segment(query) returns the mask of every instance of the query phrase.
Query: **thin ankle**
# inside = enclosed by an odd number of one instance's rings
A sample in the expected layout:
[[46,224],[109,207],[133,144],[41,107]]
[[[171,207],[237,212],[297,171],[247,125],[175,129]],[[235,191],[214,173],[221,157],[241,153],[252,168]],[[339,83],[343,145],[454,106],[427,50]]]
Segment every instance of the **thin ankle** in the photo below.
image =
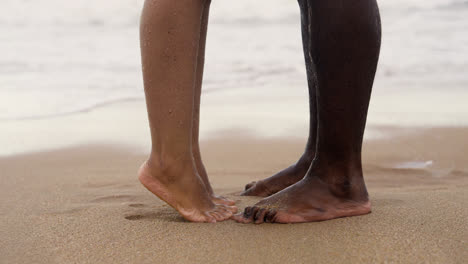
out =
[[186,166],[187,164],[191,164],[193,161],[193,157],[191,152],[185,153],[178,155],[172,155],[166,154],[168,153],[163,154],[153,151],[152,151],[147,161],[147,162],[150,167],[157,168],[164,171],[172,168],[175,166]]
[[149,159],[144,163],[152,177],[156,178],[162,182],[168,183],[175,182],[179,181],[182,176],[187,174],[184,172],[191,171],[195,171],[192,157],[188,158],[184,158],[180,157],[176,158],[166,156],[164,157],[159,156],[152,154]]
[[322,182],[327,185],[330,191],[336,196],[345,199],[364,201],[368,201],[368,195],[363,176],[362,165],[360,159],[354,160],[353,162],[341,160],[327,160],[317,157],[313,162],[309,171],[306,176],[307,179],[317,178]]

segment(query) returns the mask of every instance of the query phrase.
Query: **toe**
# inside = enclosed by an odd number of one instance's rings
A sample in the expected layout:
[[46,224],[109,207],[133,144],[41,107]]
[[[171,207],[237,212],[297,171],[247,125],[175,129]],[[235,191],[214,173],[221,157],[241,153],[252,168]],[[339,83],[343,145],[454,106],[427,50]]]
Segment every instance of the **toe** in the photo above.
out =
[[238,208],[235,206],[225,206],[225,208],[234,214],[238,212]]
[[225,219],[222,214],[223,213],[221,213],[214,211],[215,212],[210,212],[210,215],[214,217],[215,218],[217,222],[223,221]]
[[217,207],[217,211],[219,211],[224,214],[231,213],[232,215],[232,213],[228,208],[228,207],[224,205],[220,205]]
[[254,217],[254,222],[255,224],[259,224],[264,223],[266,212],[267,214],[268,210],[264,208],[260,208],[256,213]]
[[224,216],[224,219],[227,219],[233,215],[233,212],[226,207],[228,206],[221,206],[217,207],[216,211]]
[[231,216],[231,219],[237,222],[241,223],[245,223],[245,218],[243,217],[243,213],[237,213],[239,214],[235,214]]
[[210,223],[215,223],[217,222],[215,217],[208,212],[206,213],[205,214],[205,221],[203,222]]
[[240,223],[251,223],[253,220],[254,207],[249,207],[245,208],[243,213],[240,213],[233,216],[233,217],[231,218]]
[[228,206],[220,205],[219,206],[215,206],[217,207],[212,211],[212,215],[214,215],[215,216],[217,221],[223,221],[228,219],[234,214],[226,207]]
[[260,209],[259,207],[253,206],[255,207],[251,207],[249,212],[246,216],[245,214],[244,217],[247,221],[249,223],[250,223],[254,222],[255,218],[255,217],[257,213]]
[[258,196],[256,195],[257,189],[258,189],[256,185],[253,185],[251,188],[247,189],[240,193],[240,196]]
[[266,213],[265,218],[264,216],[265,222],[269,223],[273,223],[274,221],[275,215],[276,217],[277,212],[274,210],[269,209]]
[[257,182],[249,188],[240,193],[241,196],[256,196],[265,197],[269,196],[272,192],[269,189],[267,185],[265,185],[265,183],[261,181],[259,181]]
[[254,182],[252,182],[248,184],[245,186],[245,190],[247,190],[254,186],[256,184],[255,180]]
[[253,207],[246,207],[244,210],[243,216],[245,219],[249,219],[252,215],[253,209]]

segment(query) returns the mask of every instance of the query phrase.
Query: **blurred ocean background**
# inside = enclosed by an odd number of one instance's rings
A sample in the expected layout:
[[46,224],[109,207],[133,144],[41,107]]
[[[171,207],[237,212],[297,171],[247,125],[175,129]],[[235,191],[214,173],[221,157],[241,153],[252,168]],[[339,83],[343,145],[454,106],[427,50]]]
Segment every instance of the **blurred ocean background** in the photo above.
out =
[[[143,99],[138,36],[139,15],[143,1],[128,0],[74,1],[44,0],[40,1],[22,0],[3,0],[0,12],[0,54],[0,120],[39,118],[73,113],[122,100]],[[254,89],[268,90],[265,100],[272,94],[283,94],[306,89],[304,64],[301,49],[299,22],[299,11],[295,1],[277,0],[258,0],[218,1],[214,0],[212,6],[204,90],[209,93],[246,89],[245,94]],[[435,90],[445,93],[455,93],[468,90],[468,0],[380,0],[380,5],[384,29],[382,53],[375,90],[385,90],[390,93],[418,92],[423,96],[427,90]]]
[[[2,0],[0,12],[0,123],[5,127],[24,125],[23,121],[47,119],[73,115],[124,102],[144,100],[141,74],[138,27],[143,0],[87,0],[73,1],[51,0]],[[379,0],[383,29],[382,51],[371,104],[369,123],[380,125],[468,125],[468,0]],[[287,121],[289,117],[298,115],[307,127],[307,93],[305,69],[301,45],[299,8],[296,1],[276,0],[239,0],[233,1],[213,0],[211,10],[202,111],[212,104],[221,117],[224,111],[228,117],[230,111],[246,111],[246,105],[252,115],[271,112]],[[230,125],[236,127],[236,120],[230,120]]]

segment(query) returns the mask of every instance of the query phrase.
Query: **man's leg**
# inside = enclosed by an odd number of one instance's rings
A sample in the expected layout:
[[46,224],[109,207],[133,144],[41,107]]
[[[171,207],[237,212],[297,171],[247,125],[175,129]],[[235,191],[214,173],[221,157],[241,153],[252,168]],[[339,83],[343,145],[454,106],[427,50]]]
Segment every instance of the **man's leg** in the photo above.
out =
[[144,84],[152,142],[152,150],[149,159],[141,168],[139,174],[139,179],[146,188],[173,207],[187,220],[198,222],[213,222],[225,220],[230,217],[237,208],[214,204],[201,179],[196,170],[192,154],[192,136],[195,76],[201,28],[201,21],[205,0],[146,0],[141,20],[141,43]]
[[193,156],[197,170],[197,171],[205,185],[207,191],[215,203],[231,205],[235,204],[235,202],[220,196],[215,195],[208,178],[206,170],[202,161],[199,143],[199,133],[200,111],[200,105],[204,68],[205,52],[210,6],[211,0],[207,0],[203,10],[202,17],[200,39],[198,52],[197,65],[195,89],[193,119],[192,138]]
[[317,79],[318,134],[316,155],[311,167],[304,178],[295,184],[261,201],[253,207],[245,208],[244,213],[234,217],[237,221],[246,223],[251,222],[259,223],[268,222],[286,223],[319,221],[342,217],[366,214],[372,211],[363,176],[361,158],[361,150],[369,102],[379,55],[381,34],[380,18],[376,0],[356,0],[352,1],[332,0],[306,0],[312,10],[311,23],[312,29],[310,50],[316,67]]
[[293,184],[294,184],[303,178],[307,172],[315,156],[317,132],[317,109],[316,96],[317,80],[311,52],[311,46],[311,10],[307,1],[299,1],[301,12],[301,24],[303,47],[308,82],[310,119],[309,126],[309,136],[304,153],[296,163],[268,178],[255,182],[250,183],[245,186],[245,190],[240,194],[246,196],[257,196],[266,197],[276,193]]

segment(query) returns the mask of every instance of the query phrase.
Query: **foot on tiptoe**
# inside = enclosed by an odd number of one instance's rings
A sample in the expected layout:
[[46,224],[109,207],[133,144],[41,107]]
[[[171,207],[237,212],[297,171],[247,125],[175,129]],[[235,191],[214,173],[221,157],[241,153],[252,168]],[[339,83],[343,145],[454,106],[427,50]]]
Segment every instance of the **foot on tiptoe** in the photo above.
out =
[[172,164],[161,167],[149,161],[142,165],[139,172],[139,180],[148,190],[177,210],[186,220],[194,222],[208,222],[213,223],[226,220],[230,218],[232,214],[237,212],[237,207],[223,204],[217,204],[212,201],[211,196],[207,191],[202,181],[198,175],[194,167],[192,162],[188,162],[180,164]]

